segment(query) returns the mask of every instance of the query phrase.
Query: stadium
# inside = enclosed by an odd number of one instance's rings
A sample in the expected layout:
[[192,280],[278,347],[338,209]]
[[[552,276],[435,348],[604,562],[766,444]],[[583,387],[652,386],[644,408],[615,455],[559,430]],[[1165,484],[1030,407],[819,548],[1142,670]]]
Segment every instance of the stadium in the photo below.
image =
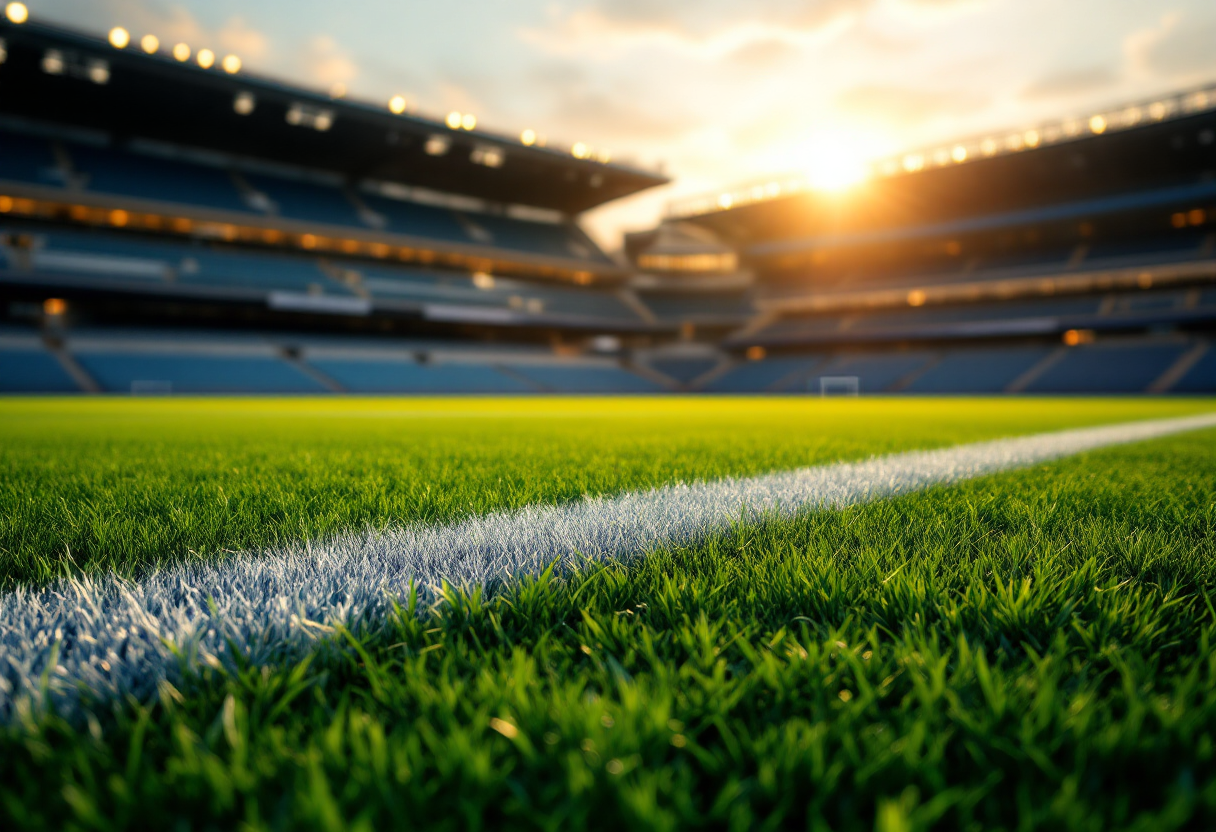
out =
[[586,228],[593,212],[679,185],[658,166],[618,160],[592,143],[493,131],[462,110],[431,118],[401,95],[378,103],[252,71],[238,57],[121,28],[89,32],[9,2],[0,21],[0,788],[0,820],[10,829],[686,829],[1204,829],[1216,816],[1216,84],[1199,84],[872,159],[860,184],[828,190],[805,176],[774,176],[669,200],[661,218],[609,245]]

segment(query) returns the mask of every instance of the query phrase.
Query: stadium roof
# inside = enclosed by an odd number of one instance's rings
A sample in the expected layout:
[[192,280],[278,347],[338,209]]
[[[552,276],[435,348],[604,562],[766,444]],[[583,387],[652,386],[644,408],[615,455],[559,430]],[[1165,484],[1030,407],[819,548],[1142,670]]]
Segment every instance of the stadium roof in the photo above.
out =
[[242,71],[228,72],[217,55],[207,69],[196,60],[176,60],[162,45],[150,55],[132,43],[120,49],[101,38],[31,21],[20,25],[0,19],[0,82],[3,86],[0,113],[107,132],[117,139],[139,137],[342,173],[353,178],[379,179],[497,202],[535,206],[573,214],[669,181],[664,175],[584,157],[590,151],[577,144],[572,150],[524,145],[520,138],[461,128],[406,112],[397,115],[384,105],[341,99]]

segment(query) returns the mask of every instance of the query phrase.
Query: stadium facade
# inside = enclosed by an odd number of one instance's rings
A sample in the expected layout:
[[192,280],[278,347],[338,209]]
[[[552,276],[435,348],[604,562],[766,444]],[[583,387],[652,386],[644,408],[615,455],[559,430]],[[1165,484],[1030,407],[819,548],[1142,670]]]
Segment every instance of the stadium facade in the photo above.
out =
[[883,163],[871,184],[846,198],[814,193],[797,182],[772,181],[675,205],[658,229],[629,237],[620,260],[607,255],[577,225],[582,211],[666,182],[665,176],[600,157],[592,148],[543,146],[534,134],[508,137],[477,129],[472,118],[425,119],[398,99],[388,107],[336,98],[250,75],[222,58],[93,37],[37,23],[4,21],[0,28],[0,392],[194,392],[529,393],[533,392],[1212,393],[1216,384],[1216,89],[1194,90],[1074,120],[963,142]]

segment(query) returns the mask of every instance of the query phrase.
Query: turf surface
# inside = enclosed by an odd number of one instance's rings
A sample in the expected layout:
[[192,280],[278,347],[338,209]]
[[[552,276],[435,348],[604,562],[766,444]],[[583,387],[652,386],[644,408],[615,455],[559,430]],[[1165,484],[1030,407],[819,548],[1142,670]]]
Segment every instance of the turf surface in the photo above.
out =
[[[149,702],[100,703],[82,725],[33,711],[0,733],[0,820],[19,828],[548,828],[1075,829],[1210,829],[1216,819],[1216,430],[1090,454],[869,506],[737,529],[697,547],[657,552],[628,566],[607,565],[564,580],[531,579],[492,599],[454,593],[435,611],[405,610],[378,630],[331,633],[305,662],[281,667],[214,668]],[[1068,425],[1170,415],[1204,406],[1147,402],[861,402],[814,409],[812,402],[726,403],[720,413],[660,409],[624,419],[601,413],[589,427],[522,416],[428,421],[407,441],[398,416],[357,430],[353,416],[213,419],[157,413],[140,427],[136,409],[83,429],[64,403],[63,421],[30,415],[23,439],[5,450],[5,470],[33,474],[36,447],[60,449],[44,482],[73,510],[79,498],[109,501],[99,527],[135,509],[152,518],[166,495],[182,501],[234,459],[261,460],[261,482],[244,500],[284,498],[295,514],[272,534],[292,537],[355,523],[444,516],[674,479],[740,473]],[[476,483],[445,502],[409,485],[347,517],[315,511],[326,490],[356,471],[367,483],[420,469],[444,483]],[[215,516],[205,493],[189,509],[241,546],[260,541],[253,524]],[[54,558],[50,532],[11,526],[38,557]],[[27,522],[55,500],[14,496],[5,478],[6,499]],[[152,538],[136,538],[149,548],[126,550],[124,568],[153,562]],[[163,463],[147,488],[128,454]],[[313,459],[277,468],[275,457],[291,447]],[[305,528],[300,517],[328,517],[329,526]],[[613,462],[620,471],[586,470],[589,461]]]
[[100,400],[0,399],[0,589],[42,583],[77,570],[136,574],[149,566],[371,526],[446,519],[536,503],[549,503],[671,482],[760,473],[911,448],[924,448],[1074,426],[1180,415],[1211,409],[1205,402],[1134,400],[879,400],[590,398],[586,399],[285,400],[245,399]]

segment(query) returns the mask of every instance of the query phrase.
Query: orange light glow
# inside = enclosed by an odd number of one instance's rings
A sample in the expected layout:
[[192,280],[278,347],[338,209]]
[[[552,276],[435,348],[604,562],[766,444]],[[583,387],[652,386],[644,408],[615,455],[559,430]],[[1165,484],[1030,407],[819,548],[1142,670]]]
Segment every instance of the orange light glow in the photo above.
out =
[[808,157],[805,172],[808,186],[818,191],[841,192],[860,185],[869,179],[871,172],[869,161],[860,149],[862,145],[856,138],[844,133],[826,133],[815,137],[803,148]]
[[61,298],[47,298],[43,304],[43,310],[46,315],[51,316],[61,316],[67,311],[67,304],[65,300]]

